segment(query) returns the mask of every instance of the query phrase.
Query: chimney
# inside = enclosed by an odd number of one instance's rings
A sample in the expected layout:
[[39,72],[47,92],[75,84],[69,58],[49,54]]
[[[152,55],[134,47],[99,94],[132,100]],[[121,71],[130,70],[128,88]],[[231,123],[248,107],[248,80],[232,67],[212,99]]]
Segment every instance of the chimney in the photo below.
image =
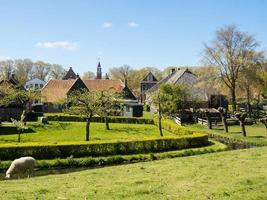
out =
[[76,74],[77,78],[80,78],[78,73]]
[[173,68],[171,69],[171,73],[173,73],[177,70],[174,68]]

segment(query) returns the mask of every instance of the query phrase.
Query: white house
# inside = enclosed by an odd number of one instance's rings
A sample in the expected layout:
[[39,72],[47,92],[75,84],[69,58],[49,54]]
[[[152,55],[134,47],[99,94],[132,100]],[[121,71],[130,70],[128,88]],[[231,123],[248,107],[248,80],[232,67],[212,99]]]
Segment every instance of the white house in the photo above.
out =
[[46,83],[46,82],[37,78],[35,78],[26,82],[25,87],[27,90],[32,89],[36,90],[40,89],[44,88],[43,87]]

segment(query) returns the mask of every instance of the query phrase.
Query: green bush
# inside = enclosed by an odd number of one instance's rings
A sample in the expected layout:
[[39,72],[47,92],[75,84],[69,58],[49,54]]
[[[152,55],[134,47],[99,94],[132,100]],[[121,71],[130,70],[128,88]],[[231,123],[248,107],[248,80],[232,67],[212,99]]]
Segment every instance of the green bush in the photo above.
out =
[[[141,118],[119,117],[111,116],[113,117],[108,117],[110,123],[123,123],[140,124],[154,124],[154,121],[151,119]],[[81,122],[85,122],[85,118],[82,117],[77,115],[48,115],[48,121],[64,121]],[[92,122],[104,122],[104,118],[103,117],[99,117],[95,116],[92,118]]]
[[62,158],[66,158],[70,156],[76,157],[80,157],[93,156],[93,157],[100,156],[133,154],[154,152],[158,152],[174,150],[182,149],[186,148],[199,147],[204,146],[208,144],[208,137],[204,134],[196,133],[191,135],[187,135],[175,138],[164,138],[141,140],[131,141],[117,142],[113,142],[75,143],[60,144],[38,145],[4,145],[0,147],[0,159],[5,160],[14,159],[23,156],[32,156],[38,159],[47,159]]

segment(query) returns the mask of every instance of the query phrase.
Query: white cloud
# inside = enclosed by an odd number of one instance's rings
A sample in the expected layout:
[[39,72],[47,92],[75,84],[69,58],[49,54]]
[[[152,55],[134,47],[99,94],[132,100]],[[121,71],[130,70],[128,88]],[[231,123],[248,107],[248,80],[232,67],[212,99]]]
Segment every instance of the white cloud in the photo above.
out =
[[72,50],[74,50],[78,48],[78,44],[77,42],[61,41],[55,41],[53,42],[40,42],[36,43],[35,47],[48,48],[59,48],[71,51]]
[[137,23],[132,21],[133,22],[128,22],[128,26],[131,27],[138,27],[140,25],[138,24]]
[[104,22],[102,25],[103,28],[111,28],[113,26],[112,22]]

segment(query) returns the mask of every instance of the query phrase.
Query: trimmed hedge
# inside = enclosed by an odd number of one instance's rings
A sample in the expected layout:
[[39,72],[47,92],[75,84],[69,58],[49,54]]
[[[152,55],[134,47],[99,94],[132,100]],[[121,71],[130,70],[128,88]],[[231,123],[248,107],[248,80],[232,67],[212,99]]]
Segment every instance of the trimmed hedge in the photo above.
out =
[[[189,149],[185,149],[176,151],[172,151],[160,153],[141,154],[125,155],[119,155],[103,157],[91,157],[77,158],[69,157],[64,159],[44,160],[37,160],[37,168],[42,169],[68,168],[81,167],[91,167],[104,166],[118,164],[134,163],[139,162],[157,160],[161,159],[170,158],[189,156],[203,154],[223,151],[227,149],[227,146],[221,143],[215,141],[211,141],[209,146],[197,148]],[[0,171],[6,170],[10,165],[12,161],[0,161]]]
[[77,157],[83,157],[90,156],[94,157],[99,156],[118,155],[135,154],[142,153],[159,152],[182,149],[189,148],[199,147],[208,145],[208,135],[199,133],[195,133],[191,135],[187,135],[175,138],[163,138],[134,141],[114,142],[90,143],[82,143],[60,144],[38,145],[31,145],[25,146],[28,144],[15,146],[13,145],[4,145],[0,147],[0,159],[5,160],[14,159],[23,156],[32,156],[38,159],[44,159],[65,158],[70,156]]
[[[122,123],[139,124],[154,124],[154,123],[153,119],[141,118],[120,117],[119,117],[108,117],[110,123]],[[49,122],[50,121],[64,121],[81,122],[85,122],[85,118],[77,115],[48,115],[47,117]],[[104,122],[104,118],[102,117],[98,117],[94,116],[92,119],[92,122]]]

